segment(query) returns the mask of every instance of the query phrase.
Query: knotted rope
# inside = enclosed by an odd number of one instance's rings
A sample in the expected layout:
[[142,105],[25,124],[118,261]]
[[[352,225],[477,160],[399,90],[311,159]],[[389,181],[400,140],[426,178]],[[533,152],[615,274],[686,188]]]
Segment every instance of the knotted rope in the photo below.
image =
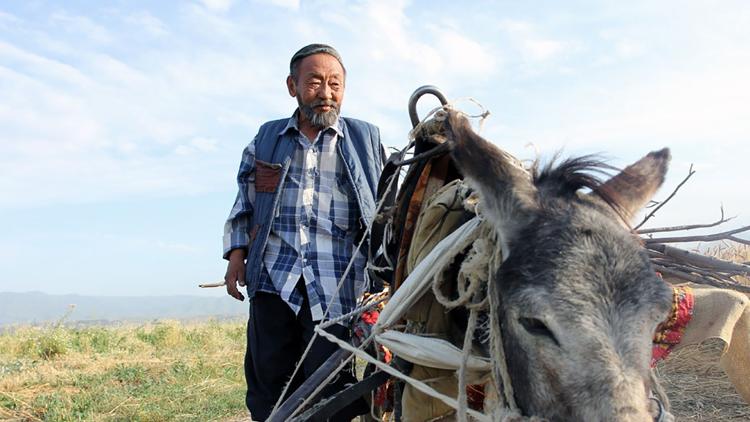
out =
[[432,281],[432,290],[438,303],[448,309],[462,306],[469,310],[469,315],[464,339],[461,365],[457,374],[458,380],[458,395],[457,421],[465,422],[468,408],[466,392],[466,364],[471,353],[479,312],[484,311],[489,314],[489,336],[491,355],[496,358],[492,360],[492,374],[493,383],[501,395],[493,413],[501,420],[509,418],[516,420],[521,416],[515,401],[502,343],[498,311],[498,299],[494,277],[495,272],[503,260],[502,251],[497,245],[497,233],[489,224],[483,223],[478,237],[471,247],[460,267],[456,281],[458,296],[454,299],[448,298],[443,292],[446,281],[443,273]]
[[[303,363],[319,333],[318,327],[325,322],[331,308],[332,303],[337,297],[349,273],[357,255],[362,248],[372,229],[372,222],[370,222],[355,249],[353,254],[338,283],[335,291],[328,302],[320,323],[316,328],[315,332],[306,347],[286,385],[284,387],[280,395],[271,412],[271,417],[277,411],[287,393],[292,381],[302,366]],[[376,209],[372,218],[376,218],[382,211],[385,201],[394,185],[397,184],[389,182],[385,191],[376,205]],[[450,101],[446,106],[436,108],[427,115],[417,126],[420,127],[429,119],[432,114],[436,113],[440,110],[444,111],[441,119],[445,119],[446,115],[444,107],[448,108],[452,107]],[[483,111],[481,115],[483,121],[490,113],[475,100],[469,99],[475,103],[479,104]],[[333,372],[336,373],[344,367],[351,359],[351,355]],[[362,348],[366,347],[371,340],[372,335],[359,346]],[[416,127],[408,134],[411,137],[415,133]],[[412,141],[405,150],[409,149],[415,144]],[[300,404],[295,412],[295,414],[303,407]],[[315,391],[313,395],[318,393],[322,387]],[[365,311],[358,309],[354,309],[360,313]],[[326,382],[333,378],[329,377]],[[395,173],[393,177],[397,177]]]

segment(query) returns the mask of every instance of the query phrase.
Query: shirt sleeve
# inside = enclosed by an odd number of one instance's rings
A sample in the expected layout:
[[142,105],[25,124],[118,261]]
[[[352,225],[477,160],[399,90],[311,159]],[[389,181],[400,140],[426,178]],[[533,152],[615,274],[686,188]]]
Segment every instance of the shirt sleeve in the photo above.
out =
[[238,191],[234,204],[224,226],[223,245],[223,258],[228,259],[230,252],[234,249],[242,248],[247,249],[249,245],[249,230],[250,220],[253,214],[255,195],[255,139],[244,149],[237,177]]

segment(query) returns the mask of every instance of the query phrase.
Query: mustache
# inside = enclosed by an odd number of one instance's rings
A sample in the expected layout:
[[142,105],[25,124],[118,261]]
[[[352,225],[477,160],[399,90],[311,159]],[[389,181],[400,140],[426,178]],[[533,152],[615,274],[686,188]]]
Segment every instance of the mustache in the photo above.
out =
[[312,108],[320,106],[328,106],[336,110],[338,110],[338,106],[334,101],[330,100],[316,100],[309,104],[310,105],[308,106]]

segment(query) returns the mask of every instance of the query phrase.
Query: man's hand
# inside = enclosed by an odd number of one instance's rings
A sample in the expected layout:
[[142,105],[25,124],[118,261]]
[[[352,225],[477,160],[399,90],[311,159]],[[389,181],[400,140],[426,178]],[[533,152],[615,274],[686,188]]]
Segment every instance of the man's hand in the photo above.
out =
[[226,285],[227,293],[231,296],[240,301],[244,301],[244,297],[237,287],[237,282],[241,286],[245,287],[245,263],[246,251],[243,249],[235,249],[230,252],[228,267],[224,278]]

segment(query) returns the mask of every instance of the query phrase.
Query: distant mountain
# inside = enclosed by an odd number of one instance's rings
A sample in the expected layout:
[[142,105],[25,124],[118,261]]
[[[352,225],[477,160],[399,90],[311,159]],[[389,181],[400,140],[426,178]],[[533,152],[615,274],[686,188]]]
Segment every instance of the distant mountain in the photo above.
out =
[[20,293],[0,292],[0,325],[17,324],[37,324],[57,321],[64,317],[66,321],[76,322],[95,321],[103,323],[121,321],[147,321],[157,319],[200,319],[213,317],[220,318],[245,317],[247,313],[247,301],[240,302],[228,297],[170,296],[119,297],[70,295],[53,295],[37,292]]

